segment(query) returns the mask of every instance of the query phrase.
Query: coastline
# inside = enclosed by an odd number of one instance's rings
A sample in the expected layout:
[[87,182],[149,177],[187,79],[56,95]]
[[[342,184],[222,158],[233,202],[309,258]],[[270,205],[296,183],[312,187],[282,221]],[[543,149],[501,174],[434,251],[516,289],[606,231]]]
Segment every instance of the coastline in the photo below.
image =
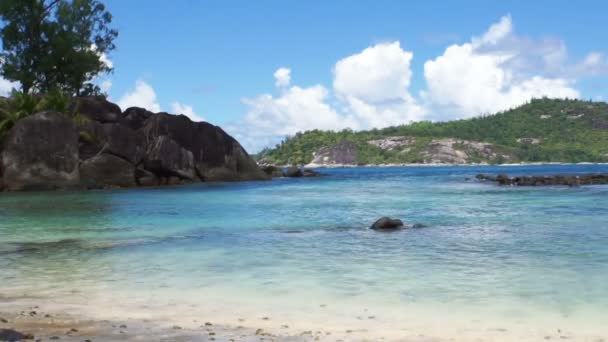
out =
[[[305,168],[367,168],[384,167],[388,168],[393,167],[446,167],[489,166],[504,167],[523,166],[521,167],[530,166],[540,166],[563,165],[608,165],[608,163],[599,163],[587,162],[575,163],[553,162],[535,162],[533,163],[514,163],[500,164],[478,163],[460,164],[438,163],[428,163],[424,164],[418,163],[400,163],[378,164],[367,164],[363,165],[349,164],[307,164],[302,167]],[[282,165],[281,167],[290,167],[287,165]]]

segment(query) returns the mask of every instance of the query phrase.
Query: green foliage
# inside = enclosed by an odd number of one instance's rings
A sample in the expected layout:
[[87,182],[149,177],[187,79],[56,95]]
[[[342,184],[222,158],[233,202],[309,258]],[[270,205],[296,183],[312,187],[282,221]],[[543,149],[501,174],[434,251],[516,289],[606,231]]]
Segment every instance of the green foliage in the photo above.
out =
[[[576,100],[556,100],[543,98],[535,99],[520,107],[492,115],[486,115],[470,119],[445,122],[417,122],[412,124],[358,132],[346,131],[336,132],[315,130],[297,134],[287,138],[273,149],[262,151],[258,157],[271,163],[282,164],[307,164],[313,159],[313,152],[324,146],[329,146],[344,140],[352,141],[357,145],[359,164],[404,163],[418,163],[424,161],[421,152],[433,138],[450,138],[491,143],[497,151],[514,156],[516,161],[527,162],[595,162],[608,161],[608,104],[595,102]],[[389,137],[390,136],[407,136],[416,138],[416,143],[407,150],[388,151],[380,149],[368,143],[369,140]],[[471,162],[504,163],[506,159],[499,153],[495,158],[488,160],[474,152],[468,152]],[[540,138],[540,144],[527,144],[517,141],[522,138]]]
[[16,122],[23,118],[32,114],[37,111],[38,101],[35,96],[26,93],[22,93],[17,91],[12,91],[11,98],[6,101],[0,110],[0,138],[3,138],[5,134],[9,131]]
[[57,88],[54,88],[46,94],[37,105],[38,110],[43,111],[47,110],[51,110],[59,112],[68,114],[70,111],[71,100],[72,101],[71,97]]
[[4,25],[0,30],[3,50],[0,54],[1,63],[0,72],[5,79],[19,82],[24,93],[35,91],[45,93],[57,88],[64,92],[76,95],[84,95],[100,93],[99,88],[90,82],[99,74],[108,72],[112,69],[100,57],[115,48],[113,42],[118,33],[109,27],[112,17],[99,0],[2,0],[0,4],[0,17]]
[[4,137],[7,132],[13,127],[16,122],[28,116],[38,112],[47,111],[55,111],[63,113],[71,117],[74,122],[79,125],[86,123],[89,119],[78,112],[76,108],[71,108],[72,99],[69,95],[55,88],[43,96],[37,95],[32,95],[27,93],[16,91],[12,92],[11,97],[0,103],[0,140]]

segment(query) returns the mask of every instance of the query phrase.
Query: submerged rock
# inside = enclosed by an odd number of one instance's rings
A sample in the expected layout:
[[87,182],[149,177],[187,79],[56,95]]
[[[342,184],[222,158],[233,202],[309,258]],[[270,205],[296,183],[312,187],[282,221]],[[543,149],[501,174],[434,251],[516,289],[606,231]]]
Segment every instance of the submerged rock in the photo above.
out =
[[383,217],[374,222],[370,228],[370,229],[377,230],[395,230],[404,229],[405,227],[403,223],[400,219],[395,219],[387,217]]
[[322,175],[320,173],[313,170],[307,169],[306,169],[302,171],[303,178],[304,177],[318,177]]

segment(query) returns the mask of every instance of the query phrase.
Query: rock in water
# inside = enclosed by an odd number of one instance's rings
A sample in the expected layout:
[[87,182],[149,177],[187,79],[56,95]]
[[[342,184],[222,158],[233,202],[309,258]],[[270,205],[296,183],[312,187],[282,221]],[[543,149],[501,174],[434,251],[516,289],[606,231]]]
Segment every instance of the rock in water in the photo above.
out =
[[159,113],[150,117],[138,131],[145,150],[149,150],[149,146],[154,143],[159,136],[167,136],[177,143],[180,147],[192,153],[197,176],[204,181],[220,181],[265,180],[270,178],[261,170],[257,164],[234,138],[224,132],[221,128],[205,122],[193,122],[187,117],[183,115],[172,115],[165,113]]
[[284,175],[283,171],[280,168],[273,165],[266,165],[262,167],[262,170],[268,175],[274,178],[281,177],[285,176]]
[[404,229],[405,227],[402,221],[398,219],[394,219],[387,217],[383,217],[379,219],[370,227],[370,229],[377,230],[395,230]]
[[57,112],[42,112],[30,116],[18,121],[9,132],[4,142],[4,149],[2,155],[3,179],[7,190],[45,190],[67,188],[79,185],[79,171],[78,132],[70,119]]
[[110,154],[102,154],[89,159],[81,163],[80,170],[81,183],[88,188],[102,188],[108,186],[131,187],[136,185],[135,178],[135,167],[126,160]]
[[143,156],[143,152],[138,145],[136,133],[127,126],[116,123],[109,123],[103,124],[96,121],[89,121],[79,125],[80,133],[79,146],[80,160],[86,160],[98,154],[103,151],[120,157],[128,161],[133,164],[138,164]]
[[180,179],[190,180],[194,180],[196,174],[193,155],[191,152],[183,148],[172,139],[167,136],[159,136],[149,145],[144,162],[144,169],[153,173],[160,177],[176,177]]
[[292,166],[288,168],[287,168],[284,174],[285,174],[285,177],[290,177],[295,178],[304,176],[301,170],[301,169],[296,166]]
[[497,182],[499,185],[518,186],[568,186],[573,187],[583,185],[591,185],[608,184],[608,174],[593,174],[571,175],[530,176],[520,176],[510,177],[507,175],[499,175],[495,177],[481,174],[475,177],[480,180]]

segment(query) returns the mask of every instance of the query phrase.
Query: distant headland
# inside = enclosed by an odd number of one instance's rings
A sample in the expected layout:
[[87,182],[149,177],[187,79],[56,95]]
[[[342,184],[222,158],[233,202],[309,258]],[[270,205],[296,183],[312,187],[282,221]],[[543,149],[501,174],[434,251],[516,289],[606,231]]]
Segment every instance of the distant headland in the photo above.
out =
[[261,164],[284,165],[304,165],[311,167],[386,165],[410,165],[415,164],[436,165],[490,164],[608,162],[608,104],[600,102],[552,99],[534,99],[524,105],[504,112],[463,120],[444,122],[418,122],[406,125],[356,132],[349,130],[337,132],[314,130],[296,134],[271,149],[264,150],[255,157]]

